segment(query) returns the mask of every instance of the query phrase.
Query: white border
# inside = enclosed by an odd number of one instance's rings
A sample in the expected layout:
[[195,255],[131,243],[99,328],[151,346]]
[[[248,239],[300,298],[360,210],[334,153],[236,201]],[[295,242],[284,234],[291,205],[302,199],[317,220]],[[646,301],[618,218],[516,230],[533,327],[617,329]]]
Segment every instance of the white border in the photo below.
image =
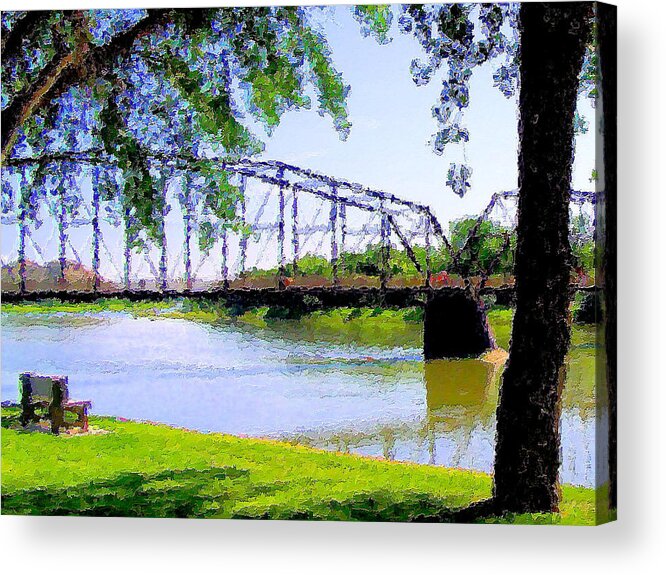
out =
[[[666,15],[663,0],[619,0],[619,135],[620,149],[619,250],[620,344],[619,439],[619,522],[598,528],[273,522],[0,517],[0,565],[9,573],[58,569],[103,574],[210,572],[271,573],[414,573],[441,572],[478,573],[655,573],[665,566],[664,531],[666,488],[664,413],[666,406],[666,355],[664,347],[664,230],[666,226],[664,167],[666,161],[664,111],[664,25]],[[132,1],[32,1],[30,9],[188,6],[186,2],[136,0]],[[197,0],[192,6],[263,4],[268,2],[233,2]],[[2,9],[25,9],[28,0],[4,0]]]

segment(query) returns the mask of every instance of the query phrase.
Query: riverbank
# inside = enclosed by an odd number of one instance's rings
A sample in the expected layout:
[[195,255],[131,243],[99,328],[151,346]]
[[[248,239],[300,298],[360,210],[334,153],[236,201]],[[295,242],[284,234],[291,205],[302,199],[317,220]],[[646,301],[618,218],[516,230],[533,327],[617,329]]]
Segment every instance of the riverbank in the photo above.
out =
[[[250,439],[220,434],[206,434],[166,426],[93,416],[90,423],[98,433],[68,437],[16,430],[17,409],[2,408],[2,511],[6,514],[83,515],[159,517],[246,518],[395,521],[448,521],[452,512],[491,495],[491,477],[481,473],[423,465],[389,462],[360,456],[326,452],[268,440]],[[561,513],[517,515],[480,519],[485,522],[544,524],[595,524],[606,519],[595,515],[595,490],[564,485]]]
[[[341,308],[316,311],[292,317],[286,309],[266,307],[245,309],[229,308],[216,302],[183,298],[156,302],[134,302],[129,300],[101,298],[93,303],[71,303],[52,300],[2,305],[2,312],[15,316],[28,316],[58,314],[93,314],[107,312],[125,312],[137,317],[150,317],[188,320],[212,325],[226,323],[268,330],[277,328],[285,338],[312,339],[329,341],[352,342],[364,345],[386,347],[422,347],[423,309],[418,307],[399,309],[369,308]],[[495,307],[489,313],[489,321],[499,348],[508,349],[513,311],[507,308]]]

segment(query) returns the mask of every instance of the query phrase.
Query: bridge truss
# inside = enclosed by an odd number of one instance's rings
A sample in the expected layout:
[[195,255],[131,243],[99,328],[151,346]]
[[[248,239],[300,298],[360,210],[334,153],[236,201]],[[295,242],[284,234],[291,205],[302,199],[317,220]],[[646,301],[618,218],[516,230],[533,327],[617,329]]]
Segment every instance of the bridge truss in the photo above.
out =
[[[201,205],[184,184],[193,160],[185,157],[150,157],[150,168],[165,173],[163,222],[156,240],[144,233],[138,238],[130,237],[131,217],[116,200],[105,200],[99,188],[99,171],[116,169],[112,159],[100,156],[70,154],[50,157],[47,161],[63,169],[72,164],[85,165],[84,175],[65,184],[68,191],[43,197],[32,215],[21,201],[21,188],[30,185],[28,172],[45,159],[10,160],[4,169],[2,215],[3,243],[2,262],[4,266],[17,261],[21,291],[25,291],[25,268],[28,261],[44,265],[58,260],[63,274],[68,260],[83,264],[93,271],[95,290],[107,279],[126,288],[191,289],[217,282],[225,284],[248,271],[276,267],[282,277],[288,264],[297,269],[300,258],[309,254],[323,256],[331,262],[334,285],[339,281],[337,262],[343,252],[359,252],[374,244],[382,247],[381,285],[387,282],[391,246],[404,250],[426,283],[430,276],[428,253],[442,245],[451,249],[439,223],[428,207],[347,181],[276,161],[215,161],[216,167],[228,173],[240,191],[235,213],[236,228],[229,227],[229,222],[203,215]],[[205,250],[197,244],[197,233],[204,220],[213,226],[214,244]],[[413,252],[416,245],[423,245],[426,253],[425,261],[419,261]],[[72,208],[71,192],[74,188],[78,199]]]
[[[125,290],[190,290],[225,287],[251,270],[278,269],[273,282],[284,288],[288,265],[294,273],[303,257],[310,255],[326,257],[332,268],[332,285],[340,285],[339,260],[344,253],[360,253],[374,245],[380,252],[379,286],[385,289],[390,278],[391,250],[404,251],[420,277],[422,286],[432,285],[432,254],[441,249],[449,254],[453,268],[484,220],[499,223],[508,239],[516,221],[517,191],[495,193],[462,247],[454,249],[434,214],[427,206],[358,184],[278,161],[205,159],[227,173],[239,191],[234,217],[237,225],[207,215],[188,183],[196,174],[196,164],[200,159],[183,156],[148,156],[150,168],[161,176],[164,205],[157,239],[143,232],[133,237],[131,215],[117,198],[105,199],[100,181],[101,174],[118,169],[112,157],[101,154],[60,154],[45,158],[11,159],[3,168],[2,221],[2,265],[16,273],[19,292],[28,291],[26,266],[30,261],[44,266],[58,261],[61,278],[72,261],[93,271],[92,291],[104,291],[105,281]],[[44,194],[33,208],[20,199],[25,188],[30,186],[30,171],[46,163],[59,169],[66,179],[67,166],[85,166],[84,171],[60,184],[58,193]],[[594,211],[594,192],[572,192],[572,209]],[[197,240],[202,225],[212,226],[213,245],[201,246]],[[584,233],[592,233],[588,220]]]

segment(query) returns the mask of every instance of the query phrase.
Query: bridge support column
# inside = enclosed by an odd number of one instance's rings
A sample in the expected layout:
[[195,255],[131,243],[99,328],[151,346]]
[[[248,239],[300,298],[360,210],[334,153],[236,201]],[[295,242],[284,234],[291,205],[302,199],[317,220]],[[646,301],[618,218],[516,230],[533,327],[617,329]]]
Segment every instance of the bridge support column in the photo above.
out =
[[425,218],[425,231],[424,235],[425,241],[425,287],[431,287],[432,264],[431,263],[431,224],[430,219],[427,215]]
[[299,253],[299,242],[298,219],[298,201],[297,192],[294,188],[293,192],[292,215],[292,239],[293,261],[293,273],[295,278],[297,273]]
[[384,211],[384,208],[382,204],[381,211],[380,236],[381,240],[381,244],[380,248],[381,252],[380,271],[380,288],[384,291],[388,286],[390,258],[390,251],[391,247],[390,242],[390,223],[388,218],[388,214]]
[[[58,256],[59,264],[59,281],[64,282],[66,266],[66,252],[67,232],[65,196],[65,188],[67,184],[61,183],[61,184],[58,196],[57,217],[58,236],[59,244]],[[68,176],[68,184],[71,183],[71,177]],[[64,287],[64,283],[61,285]]]
[[347,231],[346,205],[346,204],[340,202],[339,208],[340,230],[340,238],[339,257],[344,253]]
[[26,268],[26,257],[25,253],[27,232],[25,200],[21,195],[20,201],[20,205],[18,221],[18,232],[19,236],[18,251],[18,263],[19,285],[19,291],[22,295],[26,293],[26,281],[27,277]]
[[246,180],[245,176],[242,176],[240,182],[239,191],[240,189],[240,216],[242,225],[239,243],[239,264],[238,266],[240,278],[244,276],[245,271],[247,250],[248,236],[245,229],[247,215],[246,212],[246,200],[245,196],[246,188]]
[[100,239],[99,212],[100,204],[100,191],[99,187],[100,181],[100,170],[99,166],[93,166],[92,200],[93,214],[91,223],[92,225],[92,265],[94,278],[93,281],[93,292],[98,293],[100,286],[100,253],[99,255]]
[[424,322],[424,356],[426,360],[449,358],[463,358],[477,356],[492,347],[492,343],[484,311],[473,298],[462,290],[441,292],[435,290],[430,294],[425,307]]
[[[183,257],[184,259],[184,277],[186,290],[190,291],[193,286],[191,264],[191,246],[192,224],[192,204],[190,194],[190,179],[188,174],[185,174],[184,179],[182,209],[184,232]],[[163,290],[167,286],[163,286]]]
[[158,274],[159,276],[159,289],[162,291],[166,290],[168,286],[168,259],[166,225],[165,221],[166,215],[166,186],[163,190],[163,201],[162,210],[160,214],[159,227],[160,249],[160,257]]
[[224,290],[229,288],[229,278],[228,255],[228,234],[227,229],[223,229],[221,236],[222,246],[222,251],[221,256],[222,266],[221,270]]
[[338,268],[338,254],[337,231],[338,206],[336,201],[332,201],[329,219],[329,227],[331,234],[331,257],[332,275],[333,285],[339,285]]
[[280,179],[278,201],[279,199],[279,209],[277,226],[278,230],[278,289],[284,289],[286,286],[286,272],[285,265],[286,261],[285,256],[285,195],[284,193],[285,185],[282,180],[283,176],[283,172],[281,169],[278,173],[278,179]]
[[[130,290],[131,286],[131,240],[130,236],[131,216],[130,208],[127,206],[124,207],[123,228],[123,285],[125,290]],[[124,203],[128,200],[124,199]]]

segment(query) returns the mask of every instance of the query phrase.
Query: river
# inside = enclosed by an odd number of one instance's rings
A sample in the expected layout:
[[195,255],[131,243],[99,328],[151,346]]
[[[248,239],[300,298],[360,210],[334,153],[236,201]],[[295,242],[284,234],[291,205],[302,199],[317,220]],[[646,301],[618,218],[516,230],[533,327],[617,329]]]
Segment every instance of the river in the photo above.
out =
[[[423,362],[419,341],[393,346],[367,345],[352,338],[318,341],[317,334],[277,326],[269,329],[229,322],[210,325],[182,319],[136,317],[122,311],[85,314],[2,314],[2,400],[16,400],[18,375],[22,371],[69,375],[72,398],[93,400],[93,413],[166,423],[202,431],[274,438],[317,447],[371,456],[492,472],[495,417],[501,363],[477,360]],[[569,357],[569,370],[561,418],[562,442],[561,482],[593,487],[606,479],[602,466],[596,469],[595,434],[606,426],[604,414],[596,414],[593,389],[594,341],[591,331],[578,338]]]

